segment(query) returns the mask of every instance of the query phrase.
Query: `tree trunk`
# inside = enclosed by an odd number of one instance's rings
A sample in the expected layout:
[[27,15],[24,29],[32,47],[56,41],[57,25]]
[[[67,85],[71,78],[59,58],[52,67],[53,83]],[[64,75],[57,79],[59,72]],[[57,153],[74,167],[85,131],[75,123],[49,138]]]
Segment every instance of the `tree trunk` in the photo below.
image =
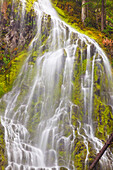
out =
[[102,4],[101,13],[101,31],[103,31],[105,27],[105,21],[106,23],[105,19],[106,21],[105,10],[105,0],[102,0]]
[[105,6],[104,10],[105,8],[104,17],[105,15],[104,20],[104,25],[105,23],[104,27],[106,27],[106,0],[105,1]]
[[105,144],[96,157],[94,161],[89,168],[89,170],[93,170],[93,169],[96,165],[99,160],[102,156],[106,150],[113,141],[113,133],[112,133],[109,138]]
[[[89,5],[87,4],[87,17],[88,19],[88,15]],[[88,4],[89,0],[87,0],[87,2]]]
[[86,0],[82,0],[82,5],[81,18],[83,24],[85,25],[84,20],[85,22],[86,14],[86,6],[84,5],[86,2]]

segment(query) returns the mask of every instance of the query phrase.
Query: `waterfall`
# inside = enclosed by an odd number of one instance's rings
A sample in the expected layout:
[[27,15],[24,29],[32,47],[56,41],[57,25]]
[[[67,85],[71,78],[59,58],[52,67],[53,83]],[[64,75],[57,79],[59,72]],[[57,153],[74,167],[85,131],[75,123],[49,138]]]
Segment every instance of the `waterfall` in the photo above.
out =
[[[5,139],[8,158],[8,165],[5,170],[53,170],[67,169],[70,170],[76,170],[78,165],[75,162],[75,157],[78,153],[74,151],[78,141],[80,140],[83,148],[85,149],[83,168],[87,169],[89,164],[88,164],[90,152],[90,146],[97,154],[103,145],[102,140],[95,136],[96,128],[94,124],[94,113],[96,112],[94,106],[96,99],[94,98],[94,94],[100,97],[102,102],[109,106],[113,107],[112,94],[112,76],[110,64],[105,54],[104,53],[95,41],[84,35],[79,33],[75,30],[60,20],[56,12],[53,8],[49,0],[39,0],[33,4],[37,19],[37,32],[29,47],[28,55],[17,78],[14,83],[12,90],[3,96],[0,101],[5,107],[1,114],[1,121],[5,129]],[[113,153],[109,150],[103,156],[100,162],[101,168],[112,169],[113,165]],[[25,11],[25,1],[22,1],[22,17],[21,22],[24,23]],[[94,89],[95,81],[99,82],[98,87],[101,83],[102,89]],[[106,88],[106,95],[104,95],[104,91]],[[97,69],[95,72],[95,66]]]

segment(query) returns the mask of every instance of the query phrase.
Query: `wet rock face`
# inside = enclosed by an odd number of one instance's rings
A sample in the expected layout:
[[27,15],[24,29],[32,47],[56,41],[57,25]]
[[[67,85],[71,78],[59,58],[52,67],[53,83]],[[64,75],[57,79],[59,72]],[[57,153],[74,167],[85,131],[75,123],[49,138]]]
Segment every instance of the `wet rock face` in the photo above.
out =
[[[18,52],[20,52],[23,48],[27,47],[29,43],[34,36],[36,32],[35,33],[36,23],[36,19],[34,11],[27,12],[25,9],[24,14],[22,10],[22,5],[18,6],[20,2],[13,2],[13,4],[6,1],[4,1],[3,4],[0,4],[0,40],[1,38],[0,45],[0,70],[2,66],[8,63],[9,63],[9,61],[13,59],[17,53]],[[5,60],[3,59],[5,56]],[[16,7],[17,5],[18,7],[18,8]]]
[[6,151],[4,137],[4,129],[2,125],[1,124],[0,122],[0,170],[4,170],[7,164],[7,160]]

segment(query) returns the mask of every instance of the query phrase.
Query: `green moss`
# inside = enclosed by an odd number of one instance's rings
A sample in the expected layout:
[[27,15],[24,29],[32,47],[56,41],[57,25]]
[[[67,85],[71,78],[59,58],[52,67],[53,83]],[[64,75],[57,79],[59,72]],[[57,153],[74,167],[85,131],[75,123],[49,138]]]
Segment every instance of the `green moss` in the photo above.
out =
[[60,170],[68,170],[68,169],[64,167],[60,167]]
[[108,135],[109,135],[113,132],[113,128],[112,124],[113,120],[112,108],[108,104],[110,100],[110,99],[108,91],[110,90],[110,83],[103,66],[102,65],[102,60],[101,63],[95,63],[94,76],[94,105],[93,116],[95,124],[94,125],[95,129],[95,133],[98,138],[103,140],[106,141]]
[[2,170],[5,170],[5,168],[7,164],[7,160],[6,151],[4,137],[4,129],[2,125],[1,124],[1,120],[0,122],[0,167],[2,167]]
[[74,66],[73,79],[72,83],[73,81],[72,96],[72,102],[76,105],[77,105],[79,109],[78,113],[75,113],[77,118],[82,121],[83,119],[83,109],[84,103],[83,96],[83,92],[81,88],[81,78],[85,73],[86,69],[87,61],[86,59],[82,59],[81,56],[81,52],[79,47],[78,47],[76,52]]
[[35,136],[36,130],[37,127],[40,121],[41,110],[42,104],[42,94],[39,95],[41,96],[35,96],[32,101],[31,105],[29,109],[29,113],[27,114],[29,114],[29,118],[27,126],[29,133],[30,131],[31,137],[31,138]]
[[36,0],[29,0],[31,1],[27,0],[26,1],[26,11],[29,12],[34,9],[33,6],[34,2],[36,2]]
[[77,170],[85,169],[85,163],[86,155],[87,151],[85,145],[80,138],[76,137],[75,143],[75,147],[73,153],[74,157],[74,161],[75,167]]
[[66,16],[63,10],[62,11],[59,7],[55,6],[55,8],[57,12],[60,16],[62,19],[63,17],[63,21],[65,19],[66,21]]
[[[59,76],[58,84],[57,82],[55,85],[55,87],[53,93],[53,103],[55,103],[57,101],[56,106],[58,102],[59,104],[61,93],[61,88],[63,81],[63,74],[62,76],[63,71]],[[57,99],[58,100],[56,100],[56,99]]]
[[0,76],[0,97],[9,91],[10,91],[13,85],[13,83],[19,73],[19,72],[26,57],[27,56],[27,52],[26,51],[22,51],[16,58],[11,61],[10,66],[11,67],[7,70],[8,71],[4,73],[4,72],[2,73],[1,71]]
[[106,105],[105,104],[101,102],[100,98],[98,98],[95,96],[94,104],[95,108],[94,112],[95,114],[95,121],[97,122],[96,127],[96,136],[101,139],[105,141],[106,141],[108,135],[109,135],[113,132],[113,128],[112,124],[113,122],[113,118],[112,111],[110,106]]

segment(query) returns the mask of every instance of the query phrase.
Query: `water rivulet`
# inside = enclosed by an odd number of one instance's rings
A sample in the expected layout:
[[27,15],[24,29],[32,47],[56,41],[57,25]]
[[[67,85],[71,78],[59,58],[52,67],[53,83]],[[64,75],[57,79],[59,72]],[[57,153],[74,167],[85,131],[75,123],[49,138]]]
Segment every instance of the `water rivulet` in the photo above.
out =
[[[103,146],[102,140],[105,141],[113,130],[113,116],[112,112],[113,104],[112,77],[110,64],[106,56],[97,43],[86,36],[81,34],[74,30],[59,19],[49,0],[39,0],[33,4],[36,15],[37,25],[37,32],[29,47],[28,56],[17,78],[11,91],[3,96],[0,103],[1,111],[1,120],[5,130],[5,139],[8,158],[8,165],[6,170],[48,170],[61,169],[78,170],[87,169],[95,156]],[[106,170],[109,169],[113,169],[113,156],[112,149],[109,148],[100,161],[98,168]],[[25,3],[23,3],[22,12],[22,22],[24,25],[25,9]]]

